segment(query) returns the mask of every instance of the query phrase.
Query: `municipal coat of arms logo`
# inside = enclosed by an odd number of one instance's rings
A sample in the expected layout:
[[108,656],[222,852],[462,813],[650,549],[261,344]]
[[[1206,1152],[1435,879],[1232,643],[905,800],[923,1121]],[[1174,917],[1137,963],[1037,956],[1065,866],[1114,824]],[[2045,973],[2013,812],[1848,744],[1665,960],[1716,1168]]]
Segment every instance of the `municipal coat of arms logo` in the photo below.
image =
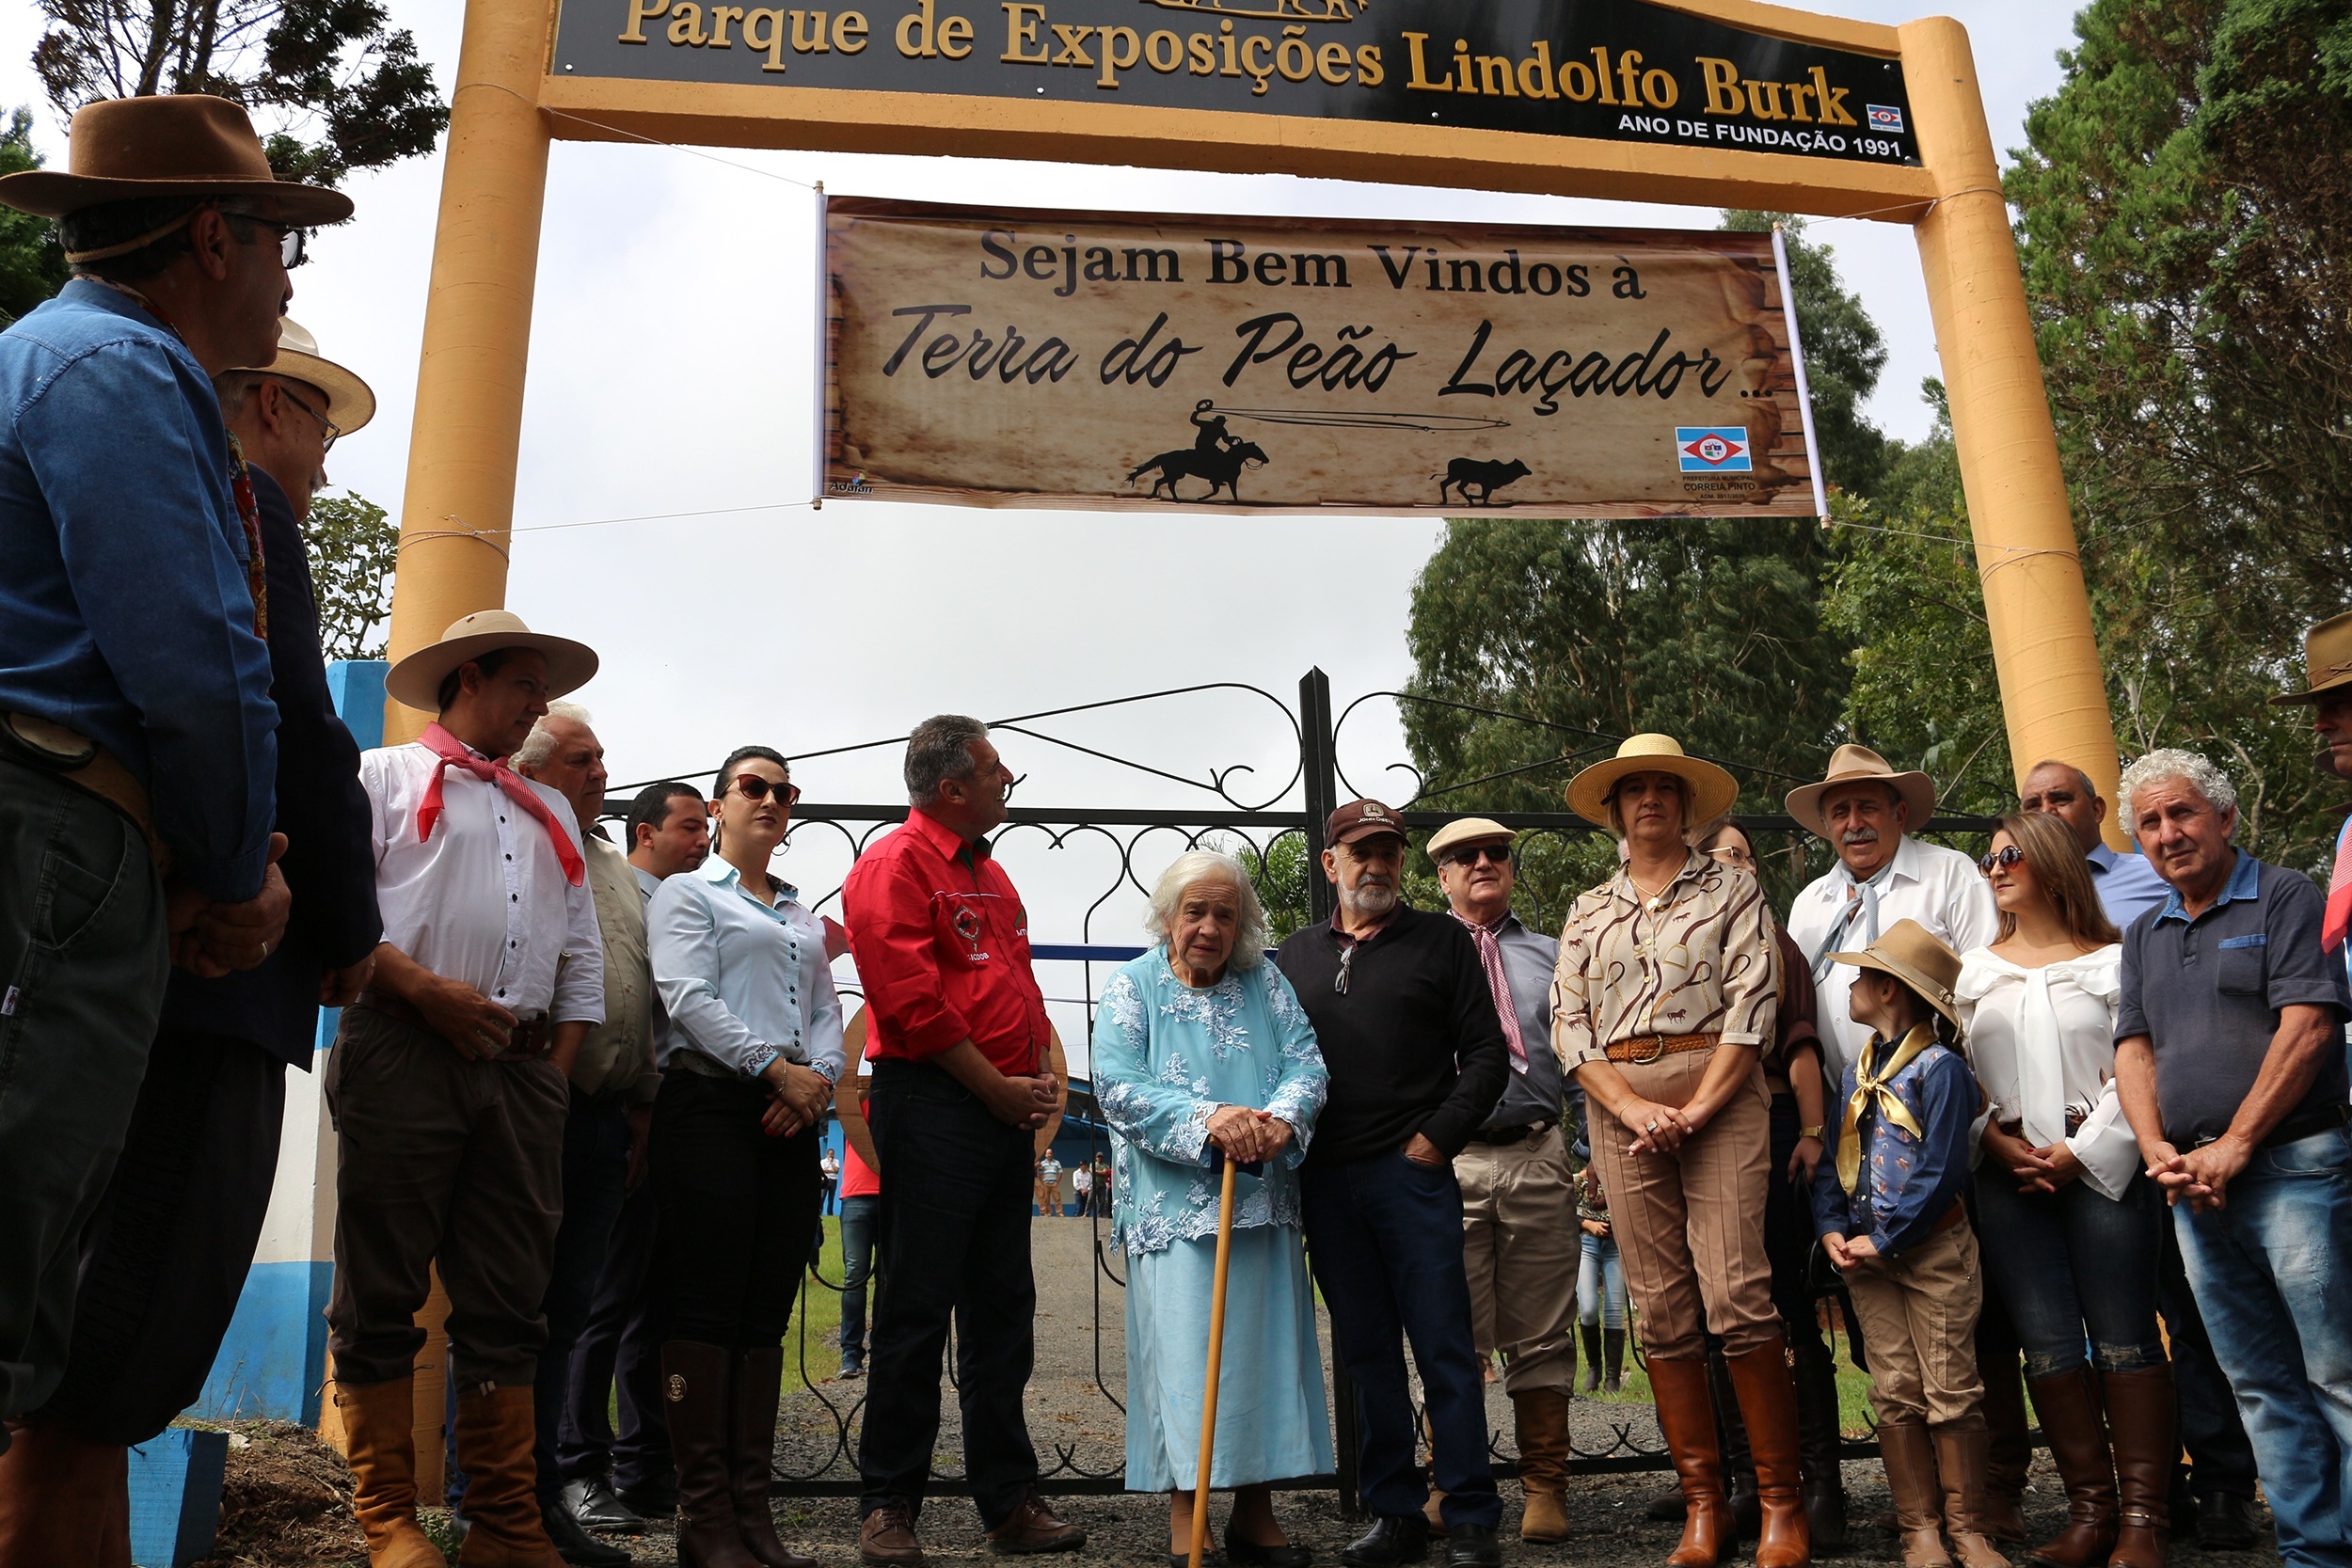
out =
[[1354,21],[1368,8],[1371,0],[1143,0],[1146,5],[1175,10],[1184,10],[1232,17],[1292,21],[1346,23]]
[[977,947],[981,934],[981,925],[977,912],[966,905],[957,909],[952,918],[952,922],[957,932],[967,943]]

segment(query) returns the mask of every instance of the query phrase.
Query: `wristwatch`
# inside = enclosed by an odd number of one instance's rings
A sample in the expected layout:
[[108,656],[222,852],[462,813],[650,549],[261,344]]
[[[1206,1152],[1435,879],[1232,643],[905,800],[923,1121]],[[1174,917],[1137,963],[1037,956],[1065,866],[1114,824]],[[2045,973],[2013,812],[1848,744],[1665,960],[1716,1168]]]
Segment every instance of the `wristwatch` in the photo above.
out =
[[1821,1139],[1824,1132],[1823,1126],[1819,1125],[1808,1127],[1801,1127],[1799,1136],[1801,1140],[1804,1138]]

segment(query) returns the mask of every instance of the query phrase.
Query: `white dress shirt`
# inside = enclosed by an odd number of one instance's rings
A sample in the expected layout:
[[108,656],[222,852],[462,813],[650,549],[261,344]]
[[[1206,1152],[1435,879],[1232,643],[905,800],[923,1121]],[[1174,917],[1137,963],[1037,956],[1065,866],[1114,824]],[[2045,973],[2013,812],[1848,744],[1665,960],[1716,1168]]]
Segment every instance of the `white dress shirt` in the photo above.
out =
[[[1965,953],[1957,990],[1972,1065],[1998,1123],[2021,1122],[2024,1140],[2038,1148],[2064,1140],[2084,1167],[2081,1179],[2107,1198],[2119,1200],[2142,1164],[2136,1136],[2122,1112],[2114,1079],[2114,1032],[2120,994],[2121,943],[2035,969],[2023,968],[1983,947]],[[2080,1121],[2071,1136],[2066,1124],[2071,1111]]]
[[[1835,950],[1858,952],[1899,920],[1909,918],[1962,954],[1997,941],[1999,914],[1978,863],[1963,853],[1904,834],[1875,889],[1876,929],[1860,913],[1847,926]],[[1867,1044],[1871,1031],[1851,1021],[1847,998],[1856,972],[1850,965],[1832,965],[1816,983],[1817,1022],[1825,1053],[1825,1073],[1834,1085]],[[1797,895],[1787,927],[1804,958],[1811,961],[1831,934],[1847,904],[1861,895],[1841,863]]]
[[660,1048],[664,1065],[680,1050],[691,1050],[754,1079],[779,1054],[836,1082],[845,1061],[842,1010],[834,990],[821,921],[798,902],[796,888],[775,881],[776,903],[771,908],[743,890],[737,868],[714,853],[699,870],[662,880],[646,913],[654,980],[669,1015],[669,1035]]
[[[547,828],[494,784],[448,765],[421,743],[363,752],[359,776],[372,806],[378,895],[386,941],[433,974],[466,984],[524,1021],[543,1016],[551,1023],[604,1021],[603,946],[590,885],[568,883]],[[417,815],[430,779],[443,772],[443,809],[429,842],[417,837]],[[578,851],[580,841],[571,806],[551,788],[525,780],[545,802]]]

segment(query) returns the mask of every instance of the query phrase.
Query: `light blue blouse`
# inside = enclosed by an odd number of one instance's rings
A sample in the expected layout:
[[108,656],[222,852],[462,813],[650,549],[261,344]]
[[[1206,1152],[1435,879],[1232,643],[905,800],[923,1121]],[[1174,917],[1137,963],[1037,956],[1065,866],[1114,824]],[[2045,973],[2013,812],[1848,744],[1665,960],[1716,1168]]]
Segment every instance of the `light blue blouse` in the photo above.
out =
[[1164,943],[1120,967],[1102,992],[1090,1060],[1097,1101],[1114,1134],[1113,1243],[1136,1256],[1216,1233],[1220,1182],[1207,1138],[1207,1118],[1222,1105],[1268,1110],[1294,1127],[1295,1138],[1261,1175],[1238,1175],[1234,1227],[1300,1225],[1298,1168],[1326,1097],[1327,1077],[1311,1024],[1285,976],[1268,960],[1248,970],[1230,969],[1216,985],[1198,990],[1176,979]]
[[743,890],[737,869],[714,853],[699,870],[662,879],[646,912],[650,966],[670,1024],[657,1055],[664,1067],[678,1051],[691,1049],[754,1079],[779,1054],[834,1082],[844,1067],[843,1013],[834,986],[821,921],[797,901],[797,889],[778,880],[772,909]]

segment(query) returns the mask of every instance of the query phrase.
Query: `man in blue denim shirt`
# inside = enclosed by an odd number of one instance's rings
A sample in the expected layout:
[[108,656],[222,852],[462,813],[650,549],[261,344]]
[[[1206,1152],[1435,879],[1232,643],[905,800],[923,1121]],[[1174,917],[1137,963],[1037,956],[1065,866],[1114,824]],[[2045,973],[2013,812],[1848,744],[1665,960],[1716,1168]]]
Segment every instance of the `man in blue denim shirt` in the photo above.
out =
[[2188,1280],[2253,1445],[2284,1562],[2305,1568],[2352,1566],[2343,1521],[2352,1497],[2352,1331],[2343,1308],[2352,1298],[2352,1135],[2347,1134],[2342,1026],[2351,1006],[2343,971],[2320,948],[2322,895],[2306,876],[2263,863],[2231,844],[2237,821],[2233,785],[2205,757],[2169,749],[2149,753],[2125,772],[2120,789],[2128,824],[2174,895],[2125,934],[2117,1028],[2117,1086],[2150,1171],[2168,1196]]
[[43,1404],[63,1370],[84,1227],[108,1181],[154,1037],[169,960],[212,976],[259,964],[283,933],[288,899],[271,835],[276,721],[248,525],[236,495],[232,456],[210,375],[272,355],[302,225],[346,216],[351,203],[337,194],[275,181],[245,112],[219,99],[183,95],[95,103],[74,118],[71,172],[33,170],[0,181],[0,202],[60,222],[74,282],[0,336],[0,1057],[10,1064],[0,1087],[0,1417]]

